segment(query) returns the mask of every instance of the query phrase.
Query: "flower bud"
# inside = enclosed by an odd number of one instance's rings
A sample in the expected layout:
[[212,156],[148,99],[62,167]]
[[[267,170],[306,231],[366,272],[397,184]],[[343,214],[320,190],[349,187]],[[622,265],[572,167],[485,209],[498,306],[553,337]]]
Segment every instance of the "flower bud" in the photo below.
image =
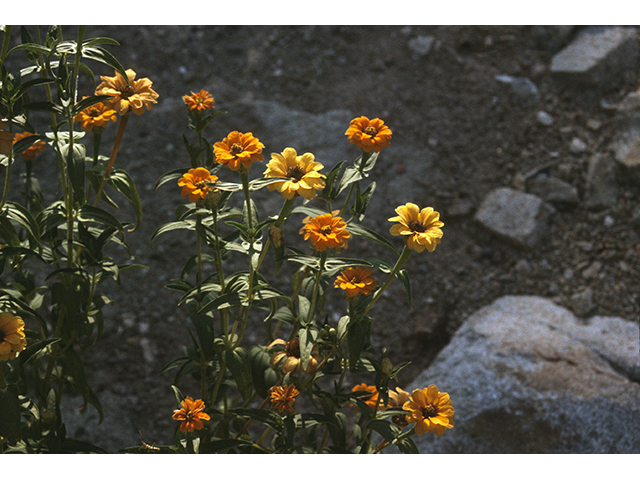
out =
[[392,362],[387,358],[389,357],[384,357],[381,362],[380,367],[382,374],[385,378],[390,378],[393,372],[393,367],[394,369]]

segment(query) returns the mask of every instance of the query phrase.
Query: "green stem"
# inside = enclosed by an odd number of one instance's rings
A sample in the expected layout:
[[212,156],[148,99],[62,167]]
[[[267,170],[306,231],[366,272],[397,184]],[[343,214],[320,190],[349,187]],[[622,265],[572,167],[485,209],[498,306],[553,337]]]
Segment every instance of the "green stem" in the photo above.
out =
[[328,250],[324,250],[321,254],[318,270],[316,274],[316,281],[314,286],[314,290],[313,294],[312,301],[309,312],[309,316],[307,320],[307,323],[311,322],[315,309],[319,292],[322,275],[328,253]]
[[102,181],[96,196],[93,206],[97,206],[97,204],[101,196],[112,169],[121,143],[124,133],[125,129],[130,113],[128,110],[119,120],[118,128],[111,155],[105,171],[103,175]]
[[197,297],[198,307],[200,307],[202,298],[201,297],[202,273],[203,273],[202,260],[202,240],[201,236],[202,216],[199,212],[196,215],[196,232],[197,254],[197,263],[198,269],[196,277],[196,280],[198,292]]
[[5,25],[5,32],[4,32],[2,48],[0,55],[0,63],[4,63],[5,60],[8,53],[8,49],[10,41],[11,36],[12,26],[10,25]]
[[392,271],[383,285],[376,293],[371,301],[362,314],[363,318],[366,314],[379,299],[395,277],[397,273],[404,265],[409,258],[411,254],[411,250],[405,245],[405,246]]

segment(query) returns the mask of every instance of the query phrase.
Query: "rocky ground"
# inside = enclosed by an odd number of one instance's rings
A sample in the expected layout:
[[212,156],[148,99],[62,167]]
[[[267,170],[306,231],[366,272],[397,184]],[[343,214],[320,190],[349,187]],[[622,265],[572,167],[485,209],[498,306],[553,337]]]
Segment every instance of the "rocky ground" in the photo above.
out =
[[[146,271],[127,272],[121,289],[109,289],[115,305],[107,309],[107,326],[103,339],[85,355],[86,367],[109,416],[92,440],[113,450],[140,442],[169,443],[173,437],[171,375],[158,373],[165,364],[182,354],[182,346],[189,342],[185,312],[175,306],[179,296],[163,287],[180,272],[193,241],[181,234],[166,234],[151,251],[148,238],[159,225],[172,220],[175,207],[182,203],[177,187],[165,186],[154,193],[153,184],[165,171],[189,165],[180,136],[187,130],[181,96],[204,88],[214,95],[217,108],[229,111],[210,128],[211,141],[219,141],[231,130],[252,131],[266,146],[267,155],[288,146],[315,153],[317,160],[328,166],[358,155],[343,135],[351,118],[362,115],[382,118],[393,131],[392,145],[382,153],[372,179],[377,182],[376,200],[367,224],[386,235],[394,207],[409,201],[438,210],[445,224],[442,244],[431,254],[415,255],[408,266],[414,294],[413,305],[409,307],[401,287],[391,288],[374,312],[376,347],[386,346],[393,362],[412,361],[398,380],[404,386],[425,369],[472,313],[505,295],[533,295],[544,297],[582,317],[589,315],[615,316],[638,322],[640,259],[640,190],[633,163],[622,164],[639,127],[632,95],[639,86],[637,30],[631,29],[614,38],[597,32],[594,49],[601,53],[594,68],[575,73],[558,58],[585,30],[572,27],[367,27],[363,26],[189,27],[150,26],[146,27],[88,27],[87,35],[112,37],[122,44],[111,49],[123,65],[152,80],[160,98],[156,109],[130,121],[118,160],[135,178],[144,201],[144,226],[127,238]],[[507,203],[487,204],[497,188],[510,188]],[[353,245],[350,251],[384,255],[375,245]],[[568,56],[574,62],[580,52]]]

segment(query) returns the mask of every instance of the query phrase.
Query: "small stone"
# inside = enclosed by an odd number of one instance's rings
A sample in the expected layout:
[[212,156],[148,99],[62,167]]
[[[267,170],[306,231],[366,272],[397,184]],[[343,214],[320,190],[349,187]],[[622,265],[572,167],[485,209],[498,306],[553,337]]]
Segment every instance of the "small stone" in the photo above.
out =
[[514,77],[506,75],[499,75],[494,78],[499,82],[510,85],[512,91],[521,102],[526,104],[533,103],[537,103],[540,99],[540,94],[535,83],[529,79],[524,77]]
[[571,153],[575,153],[577,154],[585,152],[588,148],[586,143],[581,139],[578,137],[574,137],[572,140],[569,148]]
[[429,54],[433,47],[435,39],[433,36],[423,36],[419,35],[409,40],[408,45],[411,50],[421,56],[425,56]]
[[603,224],[606,228],[610,228],[614,226],[615,224],[615,220],[610,215],[606,215],[604,219]]
[[616,177],[616,164],[610,157],[600,153],[597,153],[590,158],[588,166],[584,199],[587,207],[593,210],[608,208],[614,206],[617,202],[619,193],[619,189]]
[[540,177],[542,176],[531,179],[528,186],[528,192],[540,197],[545,201],[554,205],[560,208],[567,207],[572,207],[578,205],[579,201],[578,192],[576,188],[564,181],[554,177]]
[[593,279],[597,277],[597,276],[600,272],[602,268],[602,263],[598,261],[594,261],[591,265],[582,272],[582,277],[585,279]]
[[571,296],[570,301],[574,314],[579,317],[583,317],[587,315],[594,309],[595,305],[593,295],[593,291],[589,288],[581,292],[575,294]]
[[536,115],[536,120],[542,125],[547,126],[551,126],[554,122],[554,120],[552,116],[548,113],[544,111],[538,111]]

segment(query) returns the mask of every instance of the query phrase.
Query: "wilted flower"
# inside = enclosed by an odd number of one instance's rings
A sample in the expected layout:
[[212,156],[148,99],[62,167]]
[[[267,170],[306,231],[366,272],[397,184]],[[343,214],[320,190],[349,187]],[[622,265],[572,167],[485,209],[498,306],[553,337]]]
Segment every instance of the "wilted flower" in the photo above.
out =
[[214,144],[214,150],[216,162],[228,166],[231,170],[237,171],[241,166],[248,171],[254,161],[263,161],[264,158],[261,152],[264,146],[252,133],[241,133],[233,130],[223,141]]
[[446,429],[450,429],[454,427],[454,409],[448,393],[444,392],[439,392],[438,387],[431,384],[428,388],[414,390],[410,396],[408,401],[404,403],[403,409],[408,411],[406,419],[409,423],[416,423],[415,430],[418,435],[420,435],[433,430],[437,436],[441,436]]
[[[283,364],[283,373],[287,373],[295,371],[301,363],[301,352],[299,339],[296,338],[288,342],[281,339],[274,340],[267,348],[270,348],[277,345],[284,346],[284,350],[276,352],[271,358],[271,365],[274,366],[278,364],[283,358],[286,358]],[[313,373],[317,367],[318,363],[317,359],[313,356],[318,350],[315,345],[312,350],[312,354],[309,358],[307,368],[302,371],[306,374]]]
[[27,344],[24,331],[25,325],[21,317],[12,314],[8,312],[4,312],[0,314],[0,361],[6,361],[13,360],[16,356],[16,354],[24,350]]
[[115,122],[117,120],[116,115],[116,111],[101,102],[99,102],[83,110],[74,117],[74,122],[81,122],[81,128],[86,132],[90,132],[97,128],[102,129],[108,125],[109,121]]
[[[13,143],[13,135],[8,131],[0,128],[0,154],[8,156],[10,155]],[[4,127],[7,123],[0,121],[0,127]]]
[[[43,152],[46,147],[46,142],[39,140],[21,153],[25,161],[33,161],[37,155],[39,155]],[[22,139],[33,135],[35,135],[29,132],[21,132],[23,133],[18,133],[14,136],[13,143],[17,143],[17,142]]]
[[362,116],[352,120],[348,129],[345,134],[348,135],[350,143],[354,144],[366,152],[374,151],[379,152],[384,148],[390,145],[390,140],[392,132],[384,123],[383,121],[377,118],[370,120],[366,116]]
[[201,199],[205,199],[211,188],[206,183],[216,183],[219,177],[210,174],[208,170],[202,167],[199,167],[195,169],[191,169],[178,180],[178,186],[183,187],[181,194],[182,198],[188,197],[190,202],[194,203]]
[[285,410],[290,413],[293,412],[293,407],[295,402],[295,398],[299,393],[299,392],[292,383],[286,387],[276,386],[272,387],[270,393],[270,400],[273,406],[281,413]]
[[396,387],[395,390],[389,390],[390,406],[398,407],[402,407],[407,400],[409,399],[410,395],[409,393],[405,391],[398,387]]
[[137,115],[143,115],[145,107],[149,110],[153,108],[152,104],[157,102],[158,95],[151,87],[153,82],[146,78],[135,80],[136,73],[131,69],[127,69],[125,73],[127,74],[128,82],[117,70],[114,77],[101,76],[102,82],[96,89],[95,95],[108,95],[116,98],[105,102],[107,105],[116,110],[119,115],[124,115],[130,111]]
[[407,248],[420,252],[426,248],[429,252],[433,252],[441,240],[443,233],[441,229],[445,224],[439,220],[439,214],[431,207],[423,208],[421,211],[418,206],[412,203],[407,203],[406,205],[397,207],[395,210],[399,215],[388,219],[392,222],[400,222],[391,227],[390,233],[395,236],[402,235],[406,236]]
[[375,410],[377,406],[379,409],[383,407],[382,403],[378,404],[379,394],[378,389],[374,386],[363,383],[355,386],[352,389],[353,392],[362,391],[370,392],[371,394],[370,396],[366,396],[360,397],[360,400],[364,401],[368,406]]
[[285,199],[291,199],[299,195],[310,201],[316,196],[316,190],[321,190],[326,186],[323,180],[324,176],[318,172],[324,167],[321,163],[315,162],[314,154],[308,153],[298,156],[295,149],[288,147],[281,154],[275,153],[271,154],[272,159],[268,164],[264,176],[268,178],[273,177],[286,177],[291,180],[279,182],[267,185],[270,191],[277,189]]
[[187,95],[183,96],[183,100],[189,111],[197,111],[195,112],[203,111],[207,109],[214,109],[214,98],[206,90],[202,90],[198,93],[195,93],[192,91],[190,96]]
[[362,266],[350,267],[340,273],[334,283],[335,288],[340,288],[344,290],[347,298],[357,297],[359,294],[370,295],[376,286],[376,279],[371,275],[372,271]]
[[209,415],[203,412],[205,405],[203,400],[194,400],[190,397],[186,397],[181,403],[181,408],[178,410],[174,410],[172,417],[174,419],[182,422],[179,428],[181,432],[191,432],[195,430],[199,430],[203,428],[203,420],[205,421],[210,419]]
[[338,251],[343,248],[348,248],[348,240],[353,235],[346,229],[347,225],[340,216],[334,216],[330,213],[319,215],[314,218],[308,217],[303,220],[304,225],[299,233],[304,235],[304,240],[310,240],[312,247],[317,251],[321,252],[328,248],[332,248]]

